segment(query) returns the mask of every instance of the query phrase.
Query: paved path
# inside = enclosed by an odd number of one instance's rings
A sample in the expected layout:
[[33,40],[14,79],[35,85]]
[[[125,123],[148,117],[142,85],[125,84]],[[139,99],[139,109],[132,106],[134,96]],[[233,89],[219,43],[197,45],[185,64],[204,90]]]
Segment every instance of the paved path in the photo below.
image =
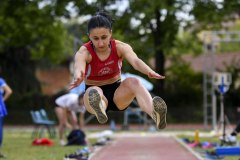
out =
[[200,160],[200,158],[195,155],[181,144],[177,139],[172,136],[165,135],[159,134],[137,133],[131,134],[127,133],[114,136],[114,140],[110,141],[110,143],[102,147],[95,152],[90,158],[90,160]]

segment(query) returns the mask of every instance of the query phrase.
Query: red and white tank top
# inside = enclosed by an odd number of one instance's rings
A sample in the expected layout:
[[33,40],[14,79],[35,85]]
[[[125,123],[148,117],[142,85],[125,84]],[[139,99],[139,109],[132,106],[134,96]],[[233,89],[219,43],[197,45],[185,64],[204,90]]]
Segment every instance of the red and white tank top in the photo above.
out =
[[92,59],[90,63],[88,64],[87,64],[85,72],[85,78],[88,80],[100,81],[101,80],[107,80],[113,78],[121,73],[122,62],[122,58],[118,57],[115,40],[113,39],[111,39],[110,44],[111,48],[111,52],[108,58],[102,61],[99,58],[94,50],[92,42],[90,41],[84,44],[84,45],[92,56]]

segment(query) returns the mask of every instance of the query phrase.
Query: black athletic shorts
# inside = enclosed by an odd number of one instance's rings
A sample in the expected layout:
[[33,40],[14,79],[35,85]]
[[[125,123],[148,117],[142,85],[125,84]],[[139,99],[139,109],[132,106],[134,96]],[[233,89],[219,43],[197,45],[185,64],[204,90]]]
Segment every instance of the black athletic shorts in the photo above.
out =
[[[101,86],[97,86],[101,88],[105,97],[107,98],[108,102],[107,112],[110,111],[120,111],[117,107],[115,103],[113,101],[114,94],[116,90],[120,85],[121,84],[121,80],[119,80],[111,84]],[[92,86],[90,85],[86,85],[86,89],[87,89]]]

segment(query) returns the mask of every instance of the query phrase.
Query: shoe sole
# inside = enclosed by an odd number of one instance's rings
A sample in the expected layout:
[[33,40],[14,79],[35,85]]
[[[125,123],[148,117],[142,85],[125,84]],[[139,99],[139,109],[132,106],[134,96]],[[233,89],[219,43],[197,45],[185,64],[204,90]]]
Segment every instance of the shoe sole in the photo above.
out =
[[164,129],[167,125],[166,118],[167,110],[167,106],[164,100],[160,97],[154,97],[153,99],[154,113],[156,117],[156,124],[158,129]]
[[98,90],[93,89],[89,91],[89,98],[88,98],[90,106],[91,106],[94,111],[96,116],[99,123],[103,124],[107,122],[108,118],[104,110],[104,109],[101,108],[100,103],[101,99],[100,94],[96,91]]

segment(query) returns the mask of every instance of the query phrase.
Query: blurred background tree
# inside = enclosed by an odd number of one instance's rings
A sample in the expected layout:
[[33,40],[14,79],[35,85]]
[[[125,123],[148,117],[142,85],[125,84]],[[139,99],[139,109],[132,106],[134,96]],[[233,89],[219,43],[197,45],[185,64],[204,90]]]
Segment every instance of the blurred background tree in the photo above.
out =
[[9,112],[14,107],[16,111],[20,117],[22,112],[18,112],[18,110],[23,110],[32,106],[38,106],[44,103],[40,88],[40,85],[35,76],[36,67],[40,65],[45,66],[49,64],[62,62],[68,57],[72,55],[73,52],[71,38],[63,24],[56,16],[53,11],[53,8],[50,4],[42,7],[39,4],[40,1],[12,0],[0,2],[0,55],[0,64],[3,69],[3,76],[15,92],[8,103]]

